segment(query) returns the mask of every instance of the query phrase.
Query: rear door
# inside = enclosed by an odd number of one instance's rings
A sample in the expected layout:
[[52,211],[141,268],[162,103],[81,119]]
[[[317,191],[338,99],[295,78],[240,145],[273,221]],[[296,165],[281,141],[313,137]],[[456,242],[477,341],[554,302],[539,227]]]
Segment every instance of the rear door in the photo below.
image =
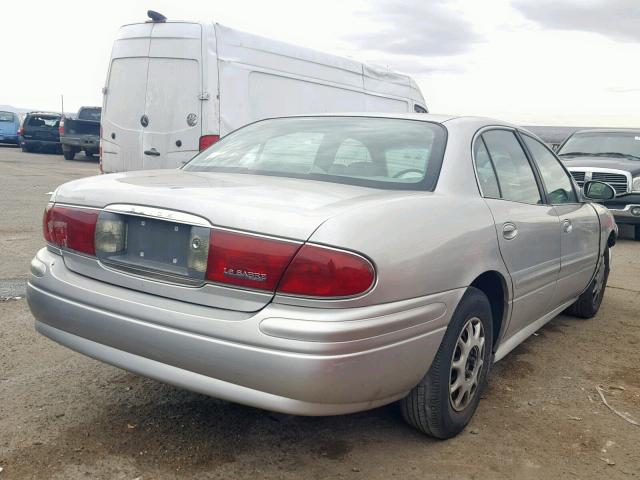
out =
[[482,133],[474,145],[474,155],[480,187],[494,218],[500,251],[513,283],[513,302],[511,319],[505,334],[507,339],[552,310],[551,299],[555,291],[560,267],[560,234],[559,221],[554,207],[544,204],[542,192],[530,163],[514,131],[509,129],[492,129]]
[[200,24],[177,23],[155,23],[151,35],[144,116],[142,142],[142,168],[147,169],[179,167],[197,153],[201,134],[202,82],[202,28]]
[[103,171],[111,172],[143,169],[142,154],[142,125],[141,120],[145,112],[146,83],[149,59],[145,57],[114,58],[110,68],[102,120],[102,155]]
[[599,256],[600,228],[598,216],[590,204],[579,202],[569,174],[550,150],[540,142],[532,137],[522,134],[526,146],[536,164],[544,185],[549,205],[553,205],[559,218],[561,241],[561,267],[557,286],[552,303],[558,306],[578,296],[588,285],[595,270]]

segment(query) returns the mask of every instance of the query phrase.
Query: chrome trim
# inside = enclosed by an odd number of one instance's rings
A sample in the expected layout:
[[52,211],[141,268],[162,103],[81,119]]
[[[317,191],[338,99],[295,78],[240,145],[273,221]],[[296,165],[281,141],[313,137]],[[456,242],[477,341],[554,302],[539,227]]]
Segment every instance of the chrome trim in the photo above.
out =
[[112,204],[107,206],[101,210],[109,212],[156,219],[210,228],[214,226],[209,221],[201,217],[189,213],[161,208],[128,204]]

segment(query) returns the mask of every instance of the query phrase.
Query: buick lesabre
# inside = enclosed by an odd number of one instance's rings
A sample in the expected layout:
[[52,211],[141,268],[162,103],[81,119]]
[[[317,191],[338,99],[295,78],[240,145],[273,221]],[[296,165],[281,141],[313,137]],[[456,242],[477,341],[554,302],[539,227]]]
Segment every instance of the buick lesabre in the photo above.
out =
[[605,290],[617,228],[609,211],[588,199],[606,200],[615,195],[610,185],[592,180],[579,190],[564,167],[546,146],[525,130],[493,119],[419,115],[334,115],[279,118],[257,122],[233,132],[177,170],[158,170],[105,175],[68,182],[54,192],[43,216],[45,246],[32,261],[27,297],[39,332],[64,346],[133,372],[222,399],[271,410],[302,415],[334,415],[365,410],[398,401],[404,418],[420,431],[439,438],[453,437],[467,425],[476,409],[492,365],[561,311],[588,319],[598,312]]

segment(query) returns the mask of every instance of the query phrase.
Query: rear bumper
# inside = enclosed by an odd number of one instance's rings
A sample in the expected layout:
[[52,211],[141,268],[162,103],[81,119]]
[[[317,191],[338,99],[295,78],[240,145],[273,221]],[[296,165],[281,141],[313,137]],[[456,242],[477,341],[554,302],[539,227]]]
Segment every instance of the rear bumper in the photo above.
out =
[[93,137],[69,137],[65,136],[61,138],[61,143],[63,147],[69,147],[76,148],[80,150],[89,151],[97,154],[99,147],[99,139],[97,136]]
[[369,409],[394,401],[404,396],[425,374],[439,346],[452,312],[463,293],[462,289],[390,304],[360,308],[323,310],[272,304],[253,314],[229,315],[238,313],[198,306],[109,285],[76,274],[65,268],[63,258],[43,248],[32,262],[27,298],[39,332],[61,344],[92,357],[145,376],[219,398],[270,410],[303,415],[334,415]]
[[18,144],[19,142],[19,136],[17,135],[8,134],[0,133],[0,143],[5,143]]

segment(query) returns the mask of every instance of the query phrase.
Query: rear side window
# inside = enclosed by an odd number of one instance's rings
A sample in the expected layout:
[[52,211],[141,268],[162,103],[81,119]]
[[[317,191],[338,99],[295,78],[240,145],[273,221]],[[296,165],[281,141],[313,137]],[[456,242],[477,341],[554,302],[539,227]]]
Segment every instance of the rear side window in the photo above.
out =
[[477,175],[483,196],[489,198],[501,198],[501,194],[494,168],[483,140],[481,138],[476,141],[474,149],[474,155]]
[[428,113],[427,109],[426,109],[420,105],[416,104],[414,104],[414,111],[417,113]]
[[0,112],[0,122],[14,122],[15,120],[15,114],[11,112]]
[[566,172],[552,153],[542,144],[538,141],[526,135],[522,135],[525,143],[539,169],[549,200],[550,204],[577,203],[577,198],[572,186],[571,180]]
[[492,130],[482,134],[490,158],[494,167],[502,199],[517,202],[531,204],[542,204],[540,193],[533,171],[524,151],[513,132],[505,130]]

